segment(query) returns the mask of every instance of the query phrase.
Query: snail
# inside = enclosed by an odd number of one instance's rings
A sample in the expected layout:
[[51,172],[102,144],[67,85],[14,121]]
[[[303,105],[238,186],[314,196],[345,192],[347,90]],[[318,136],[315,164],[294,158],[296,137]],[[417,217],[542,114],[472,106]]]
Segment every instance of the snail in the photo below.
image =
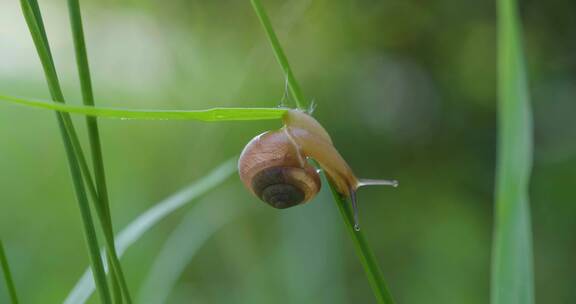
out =
[[245,186],[260,199],[275,208],[282,209],[306,203],[312,199],[319,191],[321,187],[320,177],[316,168],[309,163],[308,159],[314,159],[325,172],[328,178],[335,186],[338,193],[351,199],[354,215],[355,229],[359,230],[356,192],[359,187],[370,185],[387,185],[395,187],[399,184],[394,180],[378,180],[357,178],[349,166],[336,149],[328,132],[312,117],[303,111],[290,109],[284,114],[283,119],[284,126],[280,130],[269,131],[256,136],[247,144],[240,156],[238,166],[240,178]]

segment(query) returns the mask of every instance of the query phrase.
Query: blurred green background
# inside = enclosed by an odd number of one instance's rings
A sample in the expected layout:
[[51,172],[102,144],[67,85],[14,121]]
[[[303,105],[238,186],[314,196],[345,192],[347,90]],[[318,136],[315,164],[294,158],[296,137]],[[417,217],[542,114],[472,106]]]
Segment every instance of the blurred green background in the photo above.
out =
[[[359,194],[361,224],[382,265],[389,286],[398,303],[488,303],[496,134],[495,7],[491,1],[460,1],[374,0],[354,1],[298,0],[264,2],[306,96],[317,105],[315,116],[329,130],[338,148],[360,177],[399,179],[400,188],[363,188]],[[248,1],[106,1],[82,1],[86,35],[97,104],[107,106],[136,108],[199,109],[217,106],[278,106],[284,92],[284,78]],[[278,211],[251,197],[235,176],[200,200],[202,205],[234,210],[227,223],[200,248],[174,286],[167,303],[371,303],[375,301],[333,202],[325,191],[307,206]],[[576,303],[576,193],[573,186],[576,179],[576,39],[576,2],[564,0],[521,2],[535,122],[535,161],[531,188],[537,301],[541,303]],[[61,140],[53,113],[0,103],[0,231],[23,303],[61,303],[89,262]],[[125,121],[100,119],[114,224],[117,231],[157,202],[208,173],[214,167],[238,153],[254,135],[280,126],[279,122],[243,122],[205,123],[185,121]],[[0,0],[0,90],[1,94],[49,99],[39,62],[17,1]],[[80,95],[65,1],[45,0],[40,2],[59,74],[69,101],[78,103]],[[122,259],[132,294],[144,296],[151,267],[172,232],[193,208],[183,208],[146,234]],[[85,140],[83,118],[74,118]],[[1,287],[0,304],[8,301],[5,288]]]

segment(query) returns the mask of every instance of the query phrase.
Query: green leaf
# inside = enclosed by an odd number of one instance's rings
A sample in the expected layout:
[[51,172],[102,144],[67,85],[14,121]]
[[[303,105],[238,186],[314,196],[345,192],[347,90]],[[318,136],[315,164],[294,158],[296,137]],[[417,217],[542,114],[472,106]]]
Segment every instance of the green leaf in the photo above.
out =
[[529,304],[534,302],[532,243],[528,192],[532,161],[532,121],[521,36],[521,29],[516,0],[499,0],[497,4],[498,14],[498,143],[495,200],[495,213],[491,289],[491,304]]
[[[116,236],[116,245],[118,257],[120,256],[133,244],[138,240],[150,229],[167,216],[185,206],[191,203],[196,199],[219,185],[232,175],[236,171],[237,165],[236,166],[237,159],[233,158],[225,162],[204,177],[171,196],[153,206],[135,219]],[[65,300],[65,304],[74,304],[86,302],[94,290],[94,281],[88,268]]]
[[18,304],[18,299],[14,282],[11,273],[9,266],[7,257],[4,248],[2,240],[0,238],[0,266],[2,269],[4,276],[5,284],[7,288],[10,298],[12,304]]
[[289,64],[288,60],[282,48],[270,21],[260,1],[261,0],[251,0],[252,6],[260,21],[266,33],[268,39],[273,49],[276,58],[283,70],[284,74],[287,78],[288,83],[290,90],[298,108],[304,110],[306,109],[306,103],[304,99],[304,96],[300,87]]
[[123,119],[158,120],[195,120],[208,122],[225,121],[273,120],[274,119],[280,119],[288,109],[284,108],[213,108],[205,110],[141,110],[114,108],[69,105],[34,99],[29,99],[0,95],[0,100],[22,105],[68,113],[79,114],[96,117]]

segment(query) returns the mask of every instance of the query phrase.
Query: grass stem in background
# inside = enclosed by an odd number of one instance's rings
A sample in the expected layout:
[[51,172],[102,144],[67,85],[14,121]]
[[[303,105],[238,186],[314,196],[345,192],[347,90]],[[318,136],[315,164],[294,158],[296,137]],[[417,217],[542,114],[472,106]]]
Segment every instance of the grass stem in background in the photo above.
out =
[[265,31],[269,41],[273,49],[276,58],[283,70],[285,77],[287,77],[288,85],[291,93],[295,100],[298,109],[306,110],[306,103],[304,99],[304,96],[300,87],[289,64],[288,60],[282,48],[270,21],[260,1],[261,0],[251,0],[252,5]]
[[[187,205],[195,201],[195,199],[215,188],[231,176],[237,169],[237,156],[223,163],[200,179],[165,199],[155,204],[150,208],[141,214],[117,234],[116,238],[116,245],[119,257],[133,244],[137,241],[150,229],[163,219],[174,212]],[[63,304],[74,304],[86,302],[94,290],[94,282],[89,270],[87,269],[67,297]]]
[[[88,134],[92,158],[94,174],[97,190],[97,200],[94,200],[96,210],[98,214],[102,227],[106,245],[108,259],[107,260],[111,269],[111,284],[116,303],[123,302],[118,296],[118,288],[122,291],[124,298],[128,304],[132,303],[127,283],[115,249],[113,225],[110,210],[108,193],[105,174],[98,126],[96,118],[87,116],[86,123]],[[77,67],[80,80],[83,101],[84,105],[91,106],[95,104],[94,99],[86,47],[83,29],[82,18],[78,0],[68,0],[69,15],[75,50]]]
[[212,236],[216,233],[226,224],[240,215],[245,206],[241,204],[230,204],[230,200],[223,200],[209,201],[204,199],[192,207],[177,226],[166,239],[160,251],[151,266],[149,272],[140,288],[138,303],[168,303],[170,294],[195,255]]
[[14,282],[11,273],[9,266],[7,256],[3,244],[2,240],[0,238],[0,266],[2,269],[4,277],[6,287],[12,304],[18,304],[18,299]]
[[497,0],[498,20],[498,142],[495,199],[495,214],[491,282],[491,304],[529,304],[534,303],[532,240],[528,189],[532,163],[532,122],[521,35],[521,29],[516,0]]
[[[79,149],[74,149],[73,144],[74,141],[79,142],[72,125],[68,114],[64,113],[56,113],[57,118],[64,144],[77,199],[81,214],[85,236],[89,251],[90,260],[92,265],[94,278],[100,294],[101,303],[111,303],[111,299],[101,258],[95,227],[83,182],[81,170],[79,164]],[[56,101],[64,103],[64,97],[62,93],[44,27],[38,3],[34,0],[20,0],[23,13],[44,70],[45,75],[52,98]],[[67,125],[65,121],[70,121]]]

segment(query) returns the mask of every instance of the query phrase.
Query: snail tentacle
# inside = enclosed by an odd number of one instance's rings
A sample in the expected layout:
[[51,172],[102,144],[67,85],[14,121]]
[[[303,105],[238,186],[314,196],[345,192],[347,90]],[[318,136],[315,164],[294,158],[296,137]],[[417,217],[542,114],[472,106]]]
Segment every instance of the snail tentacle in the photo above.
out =
[[365,186],[378,185],[383,185],[387,186],[398,187],[399,183],[397,180],[387,180],[373,179],[369,179],[359,178],[357,188]]

